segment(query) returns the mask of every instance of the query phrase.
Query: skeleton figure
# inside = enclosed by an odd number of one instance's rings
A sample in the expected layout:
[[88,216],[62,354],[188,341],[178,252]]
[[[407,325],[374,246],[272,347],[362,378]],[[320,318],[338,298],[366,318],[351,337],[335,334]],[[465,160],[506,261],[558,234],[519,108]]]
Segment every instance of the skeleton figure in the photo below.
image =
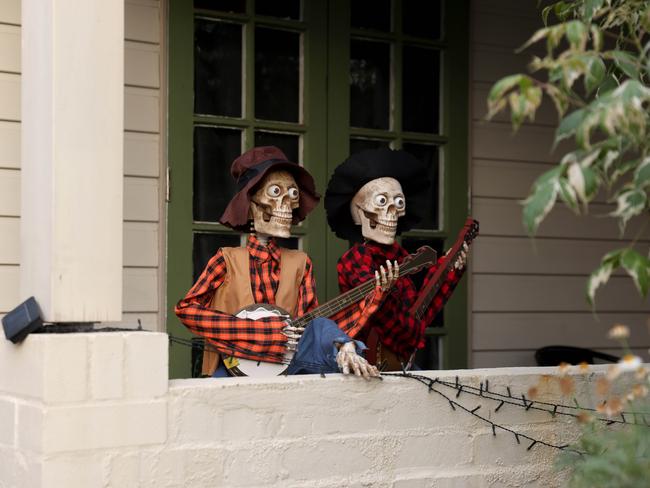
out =
[[[340,290],[344,292],[370,279],[373,268],[386,261],[401,260],[409,254],[395,239],[398,234],[413,227],[421,218],[420,212],[427,205],[428,183],[426,167],[406,152],[383,148],[356,153],[337,167],[328,185],[325,203],[329,225],[339,238],[358,241],[341,257],[337,266]],[[379,308],[368,321],[358,337],[363,341],[377,344],[377,362],[387,359],[388,369],[399,369],[411,363],[415,351],[424,346],[424,330],[442,308],[462,275],[466,258],[466,247],[446,277],[423,320],[418,320],[406,312],[417,298],[418,288],[409,276],[398,277]],[[422,287],[426,285],[435,273],[443,258],[427,271]]]
[[[301,316],[317,306],[311,262],[304,252],[279,248],[274,239],[290,237],[291,225],[303,220],[319,201],[312,178],[303,168],[286,160],[286,156],[276,147],[260,147],[248,151],[234,161],[230,171],[240,187],[219,221],[242,232],[252,224],[255,233],[250,235],[245,248],[222,248],[214,255],[193,287],[176,307],[176,314],[191,331],[206,338],[210,345],[224,355],[259,361],[281,362],[287,349],[298,349],[287,370],[289,374],[311,372],[331,372],[340,371],[370,378],[379,374],[357,351],[362,344],[351,339],[363,326],[367,318],[378,306],[385,290],[389,288],[395,277],[392,266],[374,274],[377,285],[376,291],[357,304],[360,309],[335,315],[332,320],[321,318],[315,319],[304,329],[295,327],[284,317],[267,317],[256,321],[234,316],[236,311],[252,303],[272,303],[286,309],[294,316]],[[204,359],[203,374],[215,376],[225,375],[217,367],[216,359],[208,368]],[[315,371],[310,371],[307,365],[315,365]]]

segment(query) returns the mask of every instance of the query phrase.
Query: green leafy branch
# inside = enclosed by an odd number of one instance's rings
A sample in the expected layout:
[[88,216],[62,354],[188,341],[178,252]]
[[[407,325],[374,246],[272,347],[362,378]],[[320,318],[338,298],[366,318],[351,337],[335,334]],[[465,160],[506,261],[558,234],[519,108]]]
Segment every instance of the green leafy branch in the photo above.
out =
[[[527,120],[532,122],[545,96],[554,103],[559,120],[555,135],[555,145],[565,140],[573,140],[575,149],[564,154],[558,165],[538,178],[524,203],[523,220],[529,234],[535,234],[540,225],[559,200],[578,215],[589,213],[589,205],[597,195],[606,195],[615,208],[607,216],[618,220],[622,236],[629,221],[637,216],[647,221],[650,216],[650,97],[650,0],[577,0],[556,2],[542,10],[545,27],[534,33],[521,49],[545,42],[546,55],[533,57],[530,67],[531,74],[514,74],[503,78],[494,84],[488,96],[488,119],[509,108],[515,131]],[[650,259],[634,249],[640,234],[624,248],[607,253],[587,283],[587,299],[593,304],[596,290],[607,281],[615,269],[622,268],[631,276],[640,294],[647,298]],[[548,26],[551,14],[560,22]]]

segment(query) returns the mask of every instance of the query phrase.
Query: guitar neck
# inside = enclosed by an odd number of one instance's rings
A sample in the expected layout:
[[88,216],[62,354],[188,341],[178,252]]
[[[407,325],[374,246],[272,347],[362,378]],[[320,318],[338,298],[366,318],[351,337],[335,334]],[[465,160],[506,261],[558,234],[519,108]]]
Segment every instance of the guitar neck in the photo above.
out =
[[[365,297],[375,288],[376,284],[375,280],[371,279],[327,302],[293,321],[293,324],[298,327],[304,327],[311,321],[316,318],[323,317],[330,317],[352,304],[361,300]],[[427,248],[417,254],[408,256],[400,265],[398,277],[401,277],[414,272],[425,265],[432,264],[437,258],[434,250]]]
[[478,233],[478,222],[470,218],[468,218],[456,241],[446,256],[428,284],[421,292],[418,298],[412,307],[409,312],[419,320],[422,320],[431,302],[441,287],[448,272],[454,264],[462,251],[464,242],[469,245],[474,238]]

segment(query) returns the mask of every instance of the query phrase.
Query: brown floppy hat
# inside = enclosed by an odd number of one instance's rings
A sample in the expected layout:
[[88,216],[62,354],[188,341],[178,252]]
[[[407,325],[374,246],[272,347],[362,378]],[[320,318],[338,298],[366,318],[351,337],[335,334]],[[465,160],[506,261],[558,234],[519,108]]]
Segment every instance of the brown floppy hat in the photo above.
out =
[[314,209],[320,200],[320,196],[316,191],[313,177],[301,166],[288,160],[284,153],[278,148],[274,146],[265,146],[250,149],[233,161],[231,168],[231,174],[238,185],[238,191],[231,200],[220,219],[219,222],[238,231],[248,232],[249,211],[251,196],[255,192],[255,187],[270,170],[285,170],[291,173],[299,187],[300,192],[299,207],[293,211],[293,224],[300,222]]

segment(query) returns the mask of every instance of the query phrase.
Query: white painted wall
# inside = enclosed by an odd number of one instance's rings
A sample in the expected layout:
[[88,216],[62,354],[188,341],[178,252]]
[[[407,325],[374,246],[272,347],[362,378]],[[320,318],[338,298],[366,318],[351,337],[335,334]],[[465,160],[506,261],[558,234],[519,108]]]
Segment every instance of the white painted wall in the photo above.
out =
[[[141,318],[145,327],[155,329],[162,327],[160,312],[164,306],[161,277],[164,254],[160,251],[164,237],[161,186],[163,143],[161,137],[163,122],[161,106],[162,75],[161,52],[163,41],[162,3],[157,0],[125,0],[125,93],[124,173],[123,282],[123,324],[131,325]],[[18,268],[20,261],[19,227],[20,223],[20,35],[20,0],[3,0],[0,4],[0,317],[19,302]]]
[[[617,276],[597,295],[598,317],[593,316],[584,298],[586,279],[606,252],[618,245],[618,229],[614,220],[595,217],[578,218],[566,209],[557,208],[542,225],[534,242],[527,237],[522,224],[520,201],[525,198],[535,178],[556,163],[566,144],[551,154],[553,133],[557,120],[552,105],[543,105],[534,123],[527,123],[514,135],[506,113],[490,123],[485,122],[487,95],[492,84],[502,76],[526,70],[531,54],[513,52],[542,24],[535,0],[481,0],[472,3],[471,46],[471,187],[473,216],[480,221],[481,234],[474,244],[472,253],[471,354],[473,367],[524,366],[534,365],[534,351],[541,346],[557,344],[595,348],[616,354],[616,344],[606,338],[606,331],[615,323],[625,323],[633,328],[632,342],[636,352],[646,358],[650,339],[646,326],[650,310],[650,301],[642,301],[628,279]],[[592,207],[593,214],[607,213],[612,208],[601,201]],[[650,233],[646,233],[645,242],[650,241]]]
[[[167,381],[167,337],[161,333],[129,333],[30,335],[20,347],[0,340],[0,486],[39,488],[120,488],[149,486],[175,488],[263,486],[289,488],[375,487],[379,488],[524,486],[545,488],[561,486],[562,478],[553,468],[556,451],[539,445],[528,451],[529,441],[517,444],[513,436],[502,431],[493,436],[491,427],[457,408],[454,412],[446,400],[415,381],[396,377],[370,381],[340,375],[279,377],[262,381],[246,378],[179,380]],[[560,416],[554,419],[549,413],[505,405],[495,413],[498,402],[464,394],[454,400],[471,409],[480,404],[482,414],[537,439],[560,444],[575,439],[577,425]],[[490,391],[524,393],[544,375],[555,371],[548,367],[443,372],[439,378],[453,382],[457,374],[462,383],[475,386],[489,379]],[[579,401],[589,403],[584,394],[590,375],[575,375]],[[542,399],[558,400],[559,393],[550,389]]]

